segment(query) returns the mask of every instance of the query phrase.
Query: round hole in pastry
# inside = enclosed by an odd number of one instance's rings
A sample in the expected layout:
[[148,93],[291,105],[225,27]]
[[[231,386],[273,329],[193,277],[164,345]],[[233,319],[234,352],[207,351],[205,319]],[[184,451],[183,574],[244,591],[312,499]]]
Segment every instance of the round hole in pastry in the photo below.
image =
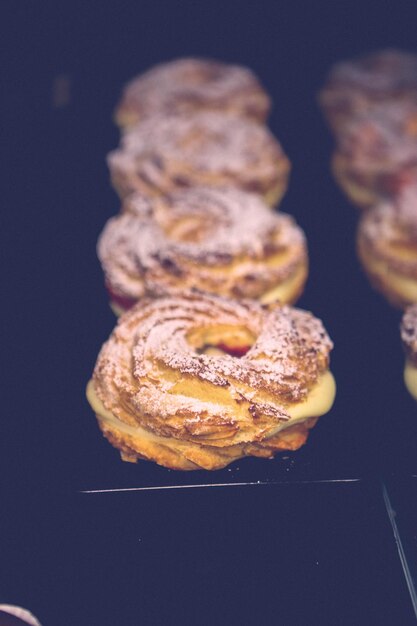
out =
[[252,332],[246,327],[220,325],[212,328],[196,328],[186,337],[191,346],[195,348],[196,352],[200,354],[207,354],[213,356],[221,356],[227,354],[236,358],[240,358],[247,353],[255,342],[256,338]]
[[[335,395],[335,382],[328,368],[332,343],[320,321],[308,312],[277,305],[269,309],[250,301],[237,301],[201,293],[187,292],[181,296],[144,300],[120,318],[119,323],[101,351],[86,393],[103,434],[119,450],[124,460],[134,461],[145,458],[176,470],[219,469],[244,456],[272,457],[279,450],[295,450],[304,444],[317,419],[331,408]],[[251,349],[241,358],[235,358],[239,349],[243,351],[249,344]],[[221,352],[222,343],[236,354]],[[207,353],[209,349],[219,351],[214,355]]]

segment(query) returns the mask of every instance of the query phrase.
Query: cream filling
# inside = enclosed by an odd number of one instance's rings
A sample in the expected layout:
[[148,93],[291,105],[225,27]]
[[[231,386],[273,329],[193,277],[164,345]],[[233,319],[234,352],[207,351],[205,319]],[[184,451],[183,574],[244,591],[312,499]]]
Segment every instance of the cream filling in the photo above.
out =
[[265,305],[273,303],[278,301],[284,303],[291,303],[298,294],[298,291],[301,287],[306,279],[307,271],[306,266],[302,265],[293,276],[281,284],[267,291],[259,298],[259,302]]
[[406,276],[401,275],[396,272],[391,270],[388,264],[384,261],[371,259],[368,254],[364,260],[365,266],[370,273],[379,277],[386,287],[390,289],[402,299],[408,302],[417,302],[417,280]]
[[[280,423],[268,436],[272,437],[282,430],[306,420],[311,417],[319,417],[329,411],[333,404],[336,391],[336,386],[334,378],[330,371],[326,371],[320,378],[316,384],[310,391],[307,398],[302,402],[298,403],[286,408],[291,418],[285,422]],[[86,394],[89,402],[98,419],[105,425],[107,424],[120,431],[129,435],[153,441],[157,443],[168,445],[172,438],[159,436],[145,429],[138,425],[134,427],[123,422],[119,419],[111,412],[105,408],[95,391],[93,382],[91,379],[87,386]],[[194,446],[196,443],[175,439],[175,446],[178,448],[185,448],[190,445]]]
[[370,177],[368,184],[359,182],[347,171],[345,166],[339,162],[338,158],[334,158],[331,164],[334,177],[348,197],[356,204],[367,207],[376,203],[380,196],[374,189],[374,180]]
[[124,313],[127,311],[124,309],[119,305],[110,299],[109,304],[110,307],[112,311],[115,315],[116,317],[120,317]]
[[348,197],[356,204],[367,207],[374,205],[378,201],[379,197],[374,191],[358,184],[357,182],[353,183],[350,179],[345,179],[340,176],[338,179],[339,184],[343,189]]
[[279,204],[287,189],[288,182],[288,178],[290,173],[290,168],[288,167],[287,171],[283,170],[282,174],[282,178],[276,183],[275,187],[268,191],[264,193],[263,197],[264,201],[267,205],[271,207],[275,207]]
[[410,362],[412,361],[407,360],[405,365],[404,374],[404,379],[405,385],[410,394],[417,400],[417,367]]
[[[305,264],[296,271],[294,275],[280,285],[274,287],[266,292],[257,299],[261,304],[266,305],[276,302],[280,302],[284,304],[292,303],[297,296],[306,278],[307,270]],[[110,299],[109,305],[114,314],[119,317],[126,311],[122,307]]]

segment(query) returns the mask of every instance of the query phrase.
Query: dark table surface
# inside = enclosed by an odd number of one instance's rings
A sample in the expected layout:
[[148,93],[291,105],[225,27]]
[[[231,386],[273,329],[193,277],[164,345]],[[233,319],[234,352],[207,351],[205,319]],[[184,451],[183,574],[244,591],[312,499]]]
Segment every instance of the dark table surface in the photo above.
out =
[[[371,290],[355,256],[356,209],[347,202],[330,175],[329,162],[333,144],[314,99],[332,62],[389,45],[417,52],[414,3],[391,6],[358,2],[322,3],[235,0],[204,2],[157,0],[149,2],[4,3],[3,27],[8,61],[4,63],[6,160],[2,228],[6,288],[3,296],[4,418],[0,424],[0,553],[0,601],[18,603],[36,612],[44,626],[66,624],[260,624],[414,624],[416,562],[417,408],[402,384],[403,357],[398,328],[401,315]],[[335,344],[331,362],[338,388],[334,409],[313,429],[308,444],[296,453],[285,453],[272,461],[245,459],[217,472],[176,473],[149,463],[126,464],[100,435],[84,394],[99,348],[114,327],[95,251],[96,239],[106,220],[120,208],[110,184],[104,156],[119,140],[110,116],[124,82],[158,62],[185,55],[206,56],[248,65],[256,71],[275,101],[270,124],[293,163],[290,185],[280,209],[293,214],[308,236],[311,268],[307,287],[298,305],[322,318]]]

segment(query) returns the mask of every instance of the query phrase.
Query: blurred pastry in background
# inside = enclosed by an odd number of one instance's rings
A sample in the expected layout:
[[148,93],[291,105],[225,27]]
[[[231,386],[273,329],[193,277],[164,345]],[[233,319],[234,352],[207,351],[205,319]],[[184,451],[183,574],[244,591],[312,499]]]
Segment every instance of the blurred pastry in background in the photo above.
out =
[[374,287],[383,294],[394,305],[403,308],[411,303],[417,302],[417,186],[412,186],[403,190],[397,198],[379,205],[364,213],[359,223],[357,235],[357,246],[358,254],[362,264]]
[[399,102],[379,105],[366,113],[356,117],[345,127],[332,161],[332,168],[335,178],[351,201],[359,207],[367,208],[376,204],[385,198],[393,197],[399,194],[403,188],[417,181],[417,101],[415,102]]
[[7,604],[0,604],[0,626],[41,626],[41,625],[37,618],[29,611],[19,606]]
[[108,221],[98,241],[98,253],[104,272],[113,310],[118,314],[129,308],[139,299],[145,296],[159,296],[194,289],[225,296],[256,299],[265,305],[278,300],[282,303],[293,303],[301,295],[308,272],[308,260],[306,240],[303,232],[289,215],[272,212],[257,195],[240,190],[196,187],[175,192],[168,196],[149,199],[134,193],[126,199],[121,213]]
[[259,122],[265,122],[270,109],[270,98],[253,72],[247,68],[236,65],[230,65],[218,61],[193,58],[183,58],[157,65],[129,82],[125,87],[115,112],[115,122],[124,129],[133,126],[152,115],[192,114],[202,111],[215,111],[247,117]]
[[207,294],[185,293],[181,296],[142,301],[121,317],[115,329],[100,351],[92,379],[87,386],[87,397],[104,435],[121,454],[123,460],[133,462],[145,458],[169,468],[182,470],[219,469],[242,457],[251,456],[271,458],[281,450],[296,450],[306,442],[309,432],[319,417],[330,410],[335,396],[335,382],[329,370],[329,353],[333,346],[321,322],[310,313],[277,304],[269,310],[252,301],[237,301]]
[[404,378],[405,384],[410,394],[417,400],[417,304],[413,304],[407,308],[403,316],[400,329],[401,333],[401,337],[406,356],[406,360],[404,372]]
[[108,159],[112,183],[122,198],[135,190],[152,197],[171,193],[176,190],[201,185],[215,187],[229,186],[257,193],[271,206],[276,205],[285,193],[288,182],[290,163],[278,141],[267,128],[248,119],[216,112],[203,112],[188,116],[153,116],[123,135],[120,148],[110,153]]
[[325,84],[319,94],[319,103],[331,128],[338,137],[343,133],[345,125],[359,114],[366,113],[379,103],[401,103],[411,101],[417,101],[417,56],[403,51],[392,49],[378,51],[349,61],[337,63],[331,68]]

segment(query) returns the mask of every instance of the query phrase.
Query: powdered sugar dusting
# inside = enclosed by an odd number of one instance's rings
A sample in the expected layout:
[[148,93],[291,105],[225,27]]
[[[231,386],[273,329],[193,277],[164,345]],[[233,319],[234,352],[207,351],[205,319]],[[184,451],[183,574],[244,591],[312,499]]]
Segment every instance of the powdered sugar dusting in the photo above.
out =
[[[272,213],[257,195],[232,189],[193,188],[175,193],[166,198],[148,200],[137,194],[128,198],[123,213],[109,220],[98,241],[98,254],[112,292],[131,298],[137,299],[145,293],[162,293],[192,285],[204,286],[210,291],[221,290],[231,295],[241,282],[245,288],[245,276],[249,277],[247,291],[248,295],[254,292],[254,283],[259,283],[259,294],[279,284],[306,262],[306,244],[303,232],[289,215]],[[282,262],[268,265],[267,260],[279,253],[285,253]]]
[[351,122],[345,125],[339,137],[339,151],[350,158],[351,163],[369,168],[373,165],[383,163],[386,167],[387,161],[390,167],[417,163],[417,100],[390,102],[373,106],[370,110],[361,115],[353,116]]
[[[121,318],[110,338],[101,350],[94,373],[95,388],[104,405],[122,420],[136,420],[152,431],[185,438],[199,421],[201,427],[217,428],[217,440],[222,438],[223,429],[233,433],[233,442],[244,440],[250,430],[252,439],[262,438],[281,421],[289,420],[288,407],[306,397],[309,390],[327,368],[332,344],[320,321],[310,313],[288,307],[277,307],[269,312],[254,303],[247,301],[238,302],[207,295],[188,293],[184,297],[164,298],[139,304]],[[202,334],[218,327],[229,329],[247,329],[257,340],[242,358],[198,354],[190,344],[189,338],[196,329]],[[178,383],[186,380],[195,381],[204,386],[200,394],[190,383],[189,393],[176,391]],[[242,413],[242,403],[247,409]]]
[[131,119],[142,119],[156,112],[163,114],[209,109],[230,110],[264,121],[270,106],[269,98],[254,75],[249,69],[234,65],[229,65],[212,60],[185,58],[158,65],[134,79],[127,85],[117,109],[116,114],[123,124],[122,113],[128,113]]
[[189,187],[201,184],[220,186],[228,185],[242,188],[262,194],[277,186],[280,181],[286,182],[290,165],[280,145],[267,128],[246,119],[222,113],[203,112],[188,116],[153,116],[123,135],[120,149],[110,152],[108,162],[116,187],[124,194],[136,190],[146,193],[168,193],[176,188]]
[[[358,236],[360,244],[379,258],[386,260],[391,268],[406,275],[417,276],[417,186],[412,185],[403,189],[401,194],[391,201],[380,204],[366,212],[359,223]],[[408,252],[406,256],[400,252],[405,248]],[[414,255],[410,254],[414,249]]]
[[351,61],[338,63],[332,69],[329,76],[329,84],[334,85],[340,85],[347,89],[359,88],[372,94],[388,95],[392,92],[403,92],[411,89],[417,96],[417,57],[409,53],[393,49],[385,49]]

